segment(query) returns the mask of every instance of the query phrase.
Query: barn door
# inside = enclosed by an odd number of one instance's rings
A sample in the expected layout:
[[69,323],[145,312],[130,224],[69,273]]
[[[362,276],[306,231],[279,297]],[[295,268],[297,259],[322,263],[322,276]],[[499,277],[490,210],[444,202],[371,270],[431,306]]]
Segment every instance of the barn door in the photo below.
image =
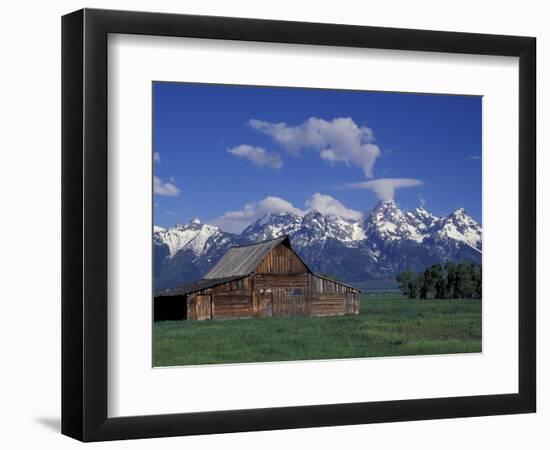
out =
[[300,287],[301,288],[276,288],[275,291],[273,305],[273,315],[281,317],[306,316],[306,306],[304,289]]
[[259,313],[260,317],[271,317],[273,314],[273,291],[270,289],[266,289],[259,294],[259,299],[260,303],[259,308]]
[[204,320],[212,318],[212,306],[211,295],[196,295],[196,314],[197,320]]
[[353,314],[354,312],[354,294],[352,293],[346,293],[345,296],[345,314]]

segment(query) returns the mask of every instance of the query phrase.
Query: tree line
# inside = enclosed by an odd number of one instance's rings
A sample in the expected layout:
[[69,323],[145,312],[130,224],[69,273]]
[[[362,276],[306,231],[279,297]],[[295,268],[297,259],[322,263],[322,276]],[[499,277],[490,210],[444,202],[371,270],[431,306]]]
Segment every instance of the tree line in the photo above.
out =
[[408,298],[413,299],[419,298],[456,299],[460,298],[477,299],[482,299],[482,269],[481,265],[466,262],[460,263],[447,262],[445,265],[435,264],[427,268],[424,272],[418,273],[412,270],[406,270],[398,274],[396,279],[400,289]]

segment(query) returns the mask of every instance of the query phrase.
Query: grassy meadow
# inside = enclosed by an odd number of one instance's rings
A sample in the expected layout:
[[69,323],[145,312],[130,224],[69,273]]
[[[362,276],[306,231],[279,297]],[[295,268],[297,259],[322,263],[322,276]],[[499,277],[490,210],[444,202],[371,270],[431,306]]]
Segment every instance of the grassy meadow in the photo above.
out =
[[411,301],[397,294],[361,294],[361,314],[347,316],[291,318],[264,318],[211,321],[167,321],[154,323],[154,366],[163,366],[302,360],[337,359],[346,358],[481,352],[481,300],[417,300]]

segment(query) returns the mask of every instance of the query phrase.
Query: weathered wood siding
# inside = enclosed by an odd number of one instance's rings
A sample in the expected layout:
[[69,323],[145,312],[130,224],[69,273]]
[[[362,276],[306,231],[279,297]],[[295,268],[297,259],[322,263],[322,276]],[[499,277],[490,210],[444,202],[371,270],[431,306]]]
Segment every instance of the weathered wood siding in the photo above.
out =
[[269,252],[258,266],[253,276],[253,301],[254,317],[267,317],[271,316],[280,317],[303,316],[309,315],[310,310],[308,269],[296,254],[290,248],[280,244]]
[[[217,286],[192,293],[187,296],[187,319],[192,320],[221,319],[240,318],[248,318],[253,317],[251,277],[246,277],[241,279],[228,282]],[[207,295],[210,300],[210,317],[202,316],[196,313],[203,311],[201,303]]]
[[240,293],[221,293],[213,297],[213,319],[220,319],[243,318],[249,318],[253,317],[253,313],[252,298],[250,294]]
[[212,318],[212,295],[197,295],[195,298],[195,313],[197,320],[207,320]]
[[304,274],[280,276],[260,275],[254,275],[254,315],[258,317],[271,316],[279,316],[283,317],[296,316],[304,316],[309,315],[310,309],[308,277],[307,273]]
[[359,291],[346,285],[341,284],[336,281],[326,279],[310,273],[311,299],[311,315],[316,316],[326,316],[350,314],[359,314]]
[[279,245],[270,251],[259,265],[255,271],[256,274],[281,275],[289,275],[307,273],[308,269],[295,253],[295,252],[283,245]]
[[345,315],[345,304],[344,297],[340,294],[318,294],[316,295],[312,295],[311,310],[311,315],[316,316],[324,316]]
[[314,274],[310,274],[310,280],[312,293],[319,294],[329,294],[353,292],[357,292],[357,289],[352,288],[336,281],[327,279]]
[[306,289],[298,288],[277,288],[274,290],[273,307],[273,315],[277,317],[297,317],[310,315],[309,300]]

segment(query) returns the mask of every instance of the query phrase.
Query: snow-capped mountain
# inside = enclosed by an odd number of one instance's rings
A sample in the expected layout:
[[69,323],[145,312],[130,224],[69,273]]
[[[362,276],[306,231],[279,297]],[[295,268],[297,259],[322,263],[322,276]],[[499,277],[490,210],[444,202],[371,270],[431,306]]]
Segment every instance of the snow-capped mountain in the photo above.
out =
[[405,213],[398,208],[393,200],[388,202],[379,202],[364,222],[365,234],[372,239],[381,241],[408,240],[420,243],[423,240],[424,234],[427,228],[424,222],[414,213]]
[[154,256],[155,290],[159,290],[176,286],[183,283],[199,279],[221,258],[229,247],[243,243],[243,239],[237,235],[225,232],[214,226],[201,223],[199,219],[195,218],[189,224],[183,225],[179,224],[169,228],[155,227],[153,232]]
[[482,246],[482,227],[461,208],[445,217],[437,217],[421,207],[411,211],[402,211],[394,201],[379,203],[359,221],[348,220],[334,215],[325,215],[314,209],[303,216],[290,213],[269,214],[252,223],[239,235],[224,232],[215,226],[201,223],[197,218],[186,225],[177,225],[170,228],[154,227],[155,267],[155,289],[171,287],[201,278],[231,246],[251,242],[258,242],[289,234],[293,246],[313,271],[332,274],[343,280],[353,282],[394,277],[396,273],[407,268],[421,270],[432,264],[449,260],[481,262]]
[[364,237],[363,227],[361,222],[350,221],[334,215],[324,215],[314,209],[304,216],[287,213],[272,214],[267,215],[250,225],[240,235],[251,242],[260,242],[267,239],[271,239],[285,235],[291,236],[293,246],[304,247],[311,245],[321,245],[329,239],[335,239],[350,247],[356,246]]
[[222,233],[217,227],[202,224],[198,218],[194,218],[188,225],[183,225],[179,224],[172,228],[166,229],[159,227],[155,227],[154,232],[154,236],[155,242],[162,243],[168,247],[170,257],[172,257],[181,250],[188,249],[197,255],[204,253],[216,240],[211,238]]
[[285,235],[293,235],[300,229],[302,221],[302,217],[291,213],[278,213],[267,215],[254,222],[242,231],[241,236],[251,242],[260,242],[266,240],[273,239]]
[[480,225],[465,213],[464,209],[460,208],[448,216],[439,220],[429,229],[430,233],[426,238],[441,241],[448,240],[454,240],[458,242],[463,242],[479,252],[482,250],[482,229]]
[[435,254],[441,259],[446,259],[450,254],[454,259],[463,260],[472,260],[477,262],[481,262],[482,248],[482,226],[466,214],[462,207],[448,216],[441,219],[434,223],[425,237],[423,243]]
[[417,221],[419,228],[424,228],[420,225],[422,224],[427,228],[425,229],[432,227],[439,218],[429,212],[422,206],[420,206],[414,210],[406,213],[413,221]]

